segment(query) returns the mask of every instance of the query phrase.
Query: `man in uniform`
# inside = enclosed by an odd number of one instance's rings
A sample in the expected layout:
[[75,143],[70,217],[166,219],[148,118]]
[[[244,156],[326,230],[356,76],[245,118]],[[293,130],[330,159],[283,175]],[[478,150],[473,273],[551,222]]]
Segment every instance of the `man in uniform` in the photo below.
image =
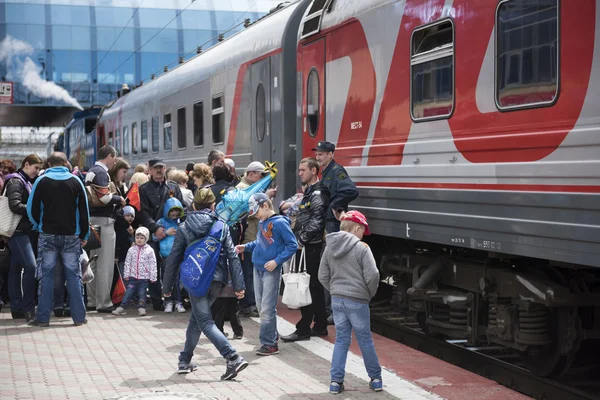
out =
[[331,233],[339,231],[340,223],[334,214],[334,210],[338,213],[348,211],[348,207],[349,203],[357,198],[359,194],[355,184],[352,182],[345,169],[334,160],[335,145],[329,142],[321,141],[311,150],[315,151],[315,157],[319,163],[322,169],[322,183],[329,189],[330,195],[330,205],[327,211],[326,218],[326,233]]

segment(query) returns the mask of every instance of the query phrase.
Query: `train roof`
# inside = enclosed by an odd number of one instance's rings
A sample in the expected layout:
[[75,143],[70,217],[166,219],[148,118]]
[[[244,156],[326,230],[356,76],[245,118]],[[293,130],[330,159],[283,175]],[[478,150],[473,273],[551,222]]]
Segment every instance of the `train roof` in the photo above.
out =
[[210,48],[201,54],[179,65],[170,71],[135,89],[107,106],[101,118],[108,117],[120,106],[127,103],[127,107],[137,107],[145,103],[178,91],[208,79],[219,71],[225,71],[238,66],[246,62],[282,48],[286,26],[293,12],[303,0],[298,0],[275,10],[272,14],[264,17],[240,32]]

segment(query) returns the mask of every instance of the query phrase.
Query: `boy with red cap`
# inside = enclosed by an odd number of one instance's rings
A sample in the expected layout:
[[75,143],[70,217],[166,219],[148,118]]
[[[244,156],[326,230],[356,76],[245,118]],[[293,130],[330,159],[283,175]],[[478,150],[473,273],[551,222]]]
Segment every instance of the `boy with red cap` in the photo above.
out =
[[318,277],[322,285],[331,293],[334,322],[336,329],[336,340],[332,358],[330,393],[339,395],[344,389],[344,380],[346,360],[351,342],[351,335],[354,330],[370,380],[369,387],[375,391],[382,391],[381,369],[371,334],[369,301],[376,295],[379,281],[379,274],[374,257],[368,245],[360,240],[366,235],[370,234],[367,221],[364,215],[358,211],[350,211],[341,215],[340,219],[341,223],[339,232],[331,233],[326,236],[327,245],[322,256]]

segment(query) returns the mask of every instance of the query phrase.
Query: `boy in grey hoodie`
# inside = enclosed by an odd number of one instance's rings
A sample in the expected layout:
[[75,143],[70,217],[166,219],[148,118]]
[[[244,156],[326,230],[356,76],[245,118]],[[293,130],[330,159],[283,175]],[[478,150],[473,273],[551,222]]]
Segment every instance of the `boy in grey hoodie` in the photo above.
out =
[[350,211],[341,215],[341,231],[326,235],[326,247],[321,260],[318,277],[323,287],[331,293],[333,315],[336,331],[336,340],[332,358],[330,393],[339,395],[344,389],[345,364],[351,341],[352,330],[354,330],[370,380],[369,387],[377,392],[382,390],[381,369],[371,334],[369,302],[376,293],[379,281],[379,274],[374,257],[368,245],[361,241],[362,237],[370,234],[365,216],[357,211]]

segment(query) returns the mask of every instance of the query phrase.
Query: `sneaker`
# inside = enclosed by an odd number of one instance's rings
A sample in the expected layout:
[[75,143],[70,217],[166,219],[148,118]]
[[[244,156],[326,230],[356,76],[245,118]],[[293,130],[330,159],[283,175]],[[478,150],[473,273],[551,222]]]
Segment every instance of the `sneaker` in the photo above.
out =
[[241,340],[243,338],[243,334],[234,334],[233,337],[234,340]]
[[371,389],[376,392],[379,392],[383,390],[383,386],[382,381],[381,379],[372,379],[369,384],[370,389]]
[[182,362],[180,361],[178,368],[178,374],[187,374],[193,372],[197,369],[197,364],[192,362]]
[[179,313],[185,313],[186,311],[186,310],[182,303],[177,303],[175,306],[176,311]]
[[41,322],[35,319],[33,320],[32,320],[27,323],[29,326],[44,327],[49,327],[49,322]]
[[235,360],[228,360],[225,374],[221,375],[221,380],[230,380],[235,378],[238,374],[240,372],[246,368],[250,364],[239,355]]
[[148,315],[146,313],[146,309],[142,307],[141,307],[139,308],[138,309],[138,315],[140,316],[144,316]]
[[256,354],[262,356],[266,356],[279,354],[278,346],[277,345],[273,346],[266,345],[262,345],[262,347],[256,351]]
[[74,322],[74,326],[81,326],[87,324],[88,320],[87,322],[87,319],[83,319],[85,320],[78,322]]
[[340,383],[333,381],[330,384],[329,393],[334,394],[339,394],[344,391],[344,387],[343,383]]
[[173,312],[174,304],[170,302],[168,303],[167,303],[165,307],[164,312],[168,313],[172,313]]
[[126,315],[127,313],[123,307],[119,306],[113,311],[112,312],[113,315]]

